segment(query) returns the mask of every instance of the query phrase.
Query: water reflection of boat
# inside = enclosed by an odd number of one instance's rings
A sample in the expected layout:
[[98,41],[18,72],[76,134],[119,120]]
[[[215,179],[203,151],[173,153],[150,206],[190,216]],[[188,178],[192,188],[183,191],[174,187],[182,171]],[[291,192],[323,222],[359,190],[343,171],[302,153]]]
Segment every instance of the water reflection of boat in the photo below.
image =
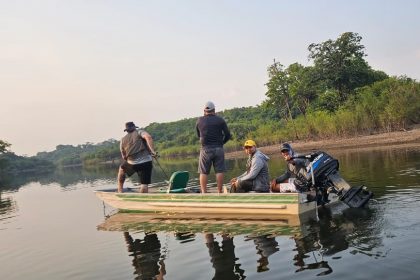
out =
[[[183,243],[194,241],[195,234],[203,234],[209,254],[211,263],[214,269],[214,279],[246,279],[245,273],[235,254],[234,237],[244,235],[246,241],[251,241],[255,244],[256,254],[260,256],[257,261],[257,272],[263,272],[269,270],[269,257],[279,251],[278,244],[275,238],[281,236],[297,237],[302,235],[301,227],[302,221],[296,216],[291,215],[285,216],[245,215],[214,215],[208,214],[174,213],[170,214],[158,213],[152,214],[148,213],[118,213],[109,217],[96,228],[106,231],[122,231],[127,241],[128,232],[145,235],[136,242],[126,242],[130,245],[138,244],[137,249],[144,242],[143,248],[160,248],[149,235],[156,237],[157,232],[174,233],[176,239]],[[136,275],[154,274],[158,280],[165,273],[164,256],[158,256],[154,250],[132,253],[133,246],[129,246],[130,257],[132,256]],[[148,265],[143,260],[143,254],[148,254],[148,260],[153,259],[155,263]],[[142,267],[146,264],[148,268]],[[152,243],[147,246],[147,242]]]
[[[222,217],[215,215],[210,215],[172,214],[161,214],[118,213],[108,218],[98,226],[98,230],[111,231],[122,231],[128,244],[138,244],[137,247],[129,246],[129,252],[133,259],[136,274],[140,275],[154,274],[157,279],[166,273],[164,262],[168,261],[166,252],[172,249],[163,247],[157,238],[163,232],[167,237],[169,232],[174,234],[175,239],[182,243],[198,241],[197,236],[203,236],[210,257],[210,261],[214,269],[214,279],[247,279],[243,266],[235,249],[235,241],[251,242],[255,247],[255,252],[258,256],[255,273],[276,269],[271,264],[279,251],[290,256],[290,262],[295,268],[293,273],[297,273],[310,270],[317,275],[326,275],[334,272],[332,258],[336,263],[343,257],[339,254],[351,248],[351,254],[361,253],[367,255],[378,256],[373,251],[380,241],[375,232],[367,226],[372,218],[368,209],[347,209],[343,214],[335,215],[328,211],[321,211],[319,220],[300,221],[294,218],[281,220],[264,217],[228,215]],[[289,252],[279,247],[279,236],[291,237],[283,240],[292,240],[295,244],[295,248]],[[140,236],[137,242],[127,239],[128,231]],[[144,263],[143,259],[153,260],[153,264]],[[138,248],[136,254],[131,248]],[[359,239],[360,234],[367,238]],[[147,258],[142,255],[147,254]]]
[[269,270],[268,266],[269,264],[269,256],[270,256],[278,251],[279,251],[278,244],[279,243],[275,240],[275,236],[274,236],[270,234],[262,234],[264,235],[254,236],[246,236],[246,241],[248,241],[252,240],[256,246],[257,254],[261,256],[260,257],[257,261],[258,265],[257,268],[257,272],[261,272]]
[[148,213],[117,213],[106,219],[102,224],[98,225],[98,230],[111,231],[132,231],[155,232],[161,231],[172,232],[181,232],[198,233],[207,232],[234,235],[244,234],[253,235],[270,234],[276,236],[283,235],[287,235],[291,236],[300,234],[301,220],[296,216],[291,215],[281,216],[241,215],[219,215],[203,214],[181,213],[158,213],[152,214]]
[[156,233],[146,233],[143,238],[135,238],[128,232],[124,232],[124,238],[127,245],[128,252],[133,259],[132,264],[135,269],[136,279],[163,279],[163,276],[166,274],[164,261],[161,255],[161,244]]
[[339,254],[352,247],[351,254],[360,254],[377,257],[384,253],[373,252],[374,248],[380,246],[381,240],[374,228],[371,228],[370,223],[374,224],[373,220],[372,213],[369,209],[356,209],[350,208],[337,215],[332,212],[328,209],[324,209],[320,213],[318,222],[309,221],[305,226],[304,233],[295,239],[297,253],[294,257],[294,264],[297,268],[296,272],[308,270],[321,270],[316,276],[326,275],[333,273],[333,269],[327,260],[328,257],[338,260],[342,258]]
[[219,243],[216,239],[213,233],[205,233],[206,244],[213,267],[215,270],[215,274],[213,279],[245,279],[244,274],[244,270],[240,268],[240,264],[236,263],[237,257],[236,259],[234,248],[235,248],[233,239],[235,238],[229,235],[221,234],[222,240],[219,245]]
[[257,272],[268,271],[268,258],[279,250],[275,237],[280,235],[295,236],[300,235],[300,222],[292,217],[288,220],[274,219],[260,217],[252,219],[248,216],[228,215],[222,219],[216,216],[202,215],[196,215],[193,219],[191,215],[175,214],[168,215],[160,214],[118,213],[107,218],[98,228],[99,230],[112,231],[123,231],[129,254],[133,258],[132,264],[138,279],[163,279],[166,273],[165,262],[167,256],[165,252],[169,248],[164,248],[158,238],[157,232],[174,233],[175,239],[182,243],[194,241],[196,234],[203,234],[214,273],[213,279],[246,279],[245,273],[235,254],[234,237],[245,234],[246,241],[254,241],[256,252],[260,257],[257,261]]

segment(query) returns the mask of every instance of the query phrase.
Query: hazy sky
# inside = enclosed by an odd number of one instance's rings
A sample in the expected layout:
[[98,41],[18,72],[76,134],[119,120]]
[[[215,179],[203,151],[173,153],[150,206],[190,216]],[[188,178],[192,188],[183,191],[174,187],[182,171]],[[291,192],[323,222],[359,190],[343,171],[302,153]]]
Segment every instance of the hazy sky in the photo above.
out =
[[0,0],[0,138],[12,144],[11,150],[20,155],[33,155],[41,151],[51,151],[59,144],[79,145],[88,142],[98,143],[111,138],[120,139],[124,134],[124,122],[133,121],[142,128],[152,122],[168,122],[201,115],[205,101],[213,100],[217,111],[260,104],[265,98],[267,75],[266,69],[275,59],[286,66],[296,61],[309,66],[307,45],[337,38],[344,32],[355,32],[362,36],[368,63],[375,69],[382,70],[391,75],[405,75],[420,80],[420,1],[361,1],[316,1],[312,0],[302,1],[197,1],[117,0],[113,1],[77,0],[34,1]]

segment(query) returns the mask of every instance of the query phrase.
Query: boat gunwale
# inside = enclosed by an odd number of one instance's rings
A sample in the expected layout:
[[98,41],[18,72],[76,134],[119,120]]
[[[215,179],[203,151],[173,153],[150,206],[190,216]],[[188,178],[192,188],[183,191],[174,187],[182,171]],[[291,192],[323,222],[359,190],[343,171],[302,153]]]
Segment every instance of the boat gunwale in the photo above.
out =
[[300,202],[299,193],[207,193],[203,194],[199,193],[138,193],[134,192],[118,193],[114,191],[106,190],[107,191],[99,190],[94,193],[114,197],[120,200],[125,201],[142,202],[146,203],[151,202],[163,202],[161,203],[170,202],[205,203],[223,203],[244,204],[248,203],[265,204],[275,204],[279,203],[290,204],[296,204]]
[[254,199],[241,200],[237,199],[232,200],[227,198],[228,199],[212,199],[214,200],[206,199],[184,199],[180,198],[174,199],[159,199],[135,198],[127,197],[129,198],[122,197],[118,197],[122,199],[120,200],[127,201],[137,202],[154,203],[158,202],[161,203],[168,203],[175,202],[179,203],[183,202],[188,203],[219,203],[224,204],[228,203],[233,204],[247,204],[251,203],[260,204],[279,204],[277,203],[291,204],[298,203],[298,199],[294,197],[289,199],[268,200]]
[[184,197],[188,196],[203,197],[228,197],[226,196],[233,197],[253,197],[255,196],[262,197],[266,196],[271,197],[297,197],[300,195],[305,195],[305,193],[291,192],[283,193],[261,192],[234,193],[215,193],[217,192],[211,193],[176,193],[156,192],[152,192],[144,193],[136,192],[131,190],[127,192],[118,193],[115,189],[106,189],[102,190],[94,190],[93,193],[107,193],[114,194],[119,197],[128,196],[132,196],[139,197],[143,196],[145,197],[150,196],[148,197],[155,196],[174,196],[172,197],[180,196]]

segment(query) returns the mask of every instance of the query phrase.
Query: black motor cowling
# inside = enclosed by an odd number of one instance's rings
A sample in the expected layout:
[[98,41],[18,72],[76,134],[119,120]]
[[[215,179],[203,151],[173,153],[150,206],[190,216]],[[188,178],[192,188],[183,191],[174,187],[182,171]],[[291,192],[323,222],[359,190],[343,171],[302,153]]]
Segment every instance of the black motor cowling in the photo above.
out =
[[313,173],[313,178],[315,182],[315,187],[317,194],[317,200],[319,204],[325,204],[329,202],[328,198],[330,193],[334,193],[339,196],[340,200],[352,208],[357,208],[364,207],[373,195],[373,193],[367,190],[367,188],[363,186],[355,187],[350,186],[339,174],[339,161],[323,151],[319,151],[305,156],[311,163],[312,167],[308,172],[311,178]]
[[312,170],[314,174],[315,182],[317,182],[321,181],[327,177],[329,175],[339,170],[339,163],[337,159],[335,159],[328,154],[320,151],[311,155]]

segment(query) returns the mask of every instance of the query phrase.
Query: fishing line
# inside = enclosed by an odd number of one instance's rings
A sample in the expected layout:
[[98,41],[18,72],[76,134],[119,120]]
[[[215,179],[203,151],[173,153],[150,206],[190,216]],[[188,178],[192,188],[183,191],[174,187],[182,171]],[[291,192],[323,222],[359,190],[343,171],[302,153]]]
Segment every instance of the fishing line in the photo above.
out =
[[154,157],[153,158],[161,170],[164,175],[166,180],[168,181],[166,182],[169,182],[169,178],[167,174],[160,164],[157,158],[157,157],[158,156]]

